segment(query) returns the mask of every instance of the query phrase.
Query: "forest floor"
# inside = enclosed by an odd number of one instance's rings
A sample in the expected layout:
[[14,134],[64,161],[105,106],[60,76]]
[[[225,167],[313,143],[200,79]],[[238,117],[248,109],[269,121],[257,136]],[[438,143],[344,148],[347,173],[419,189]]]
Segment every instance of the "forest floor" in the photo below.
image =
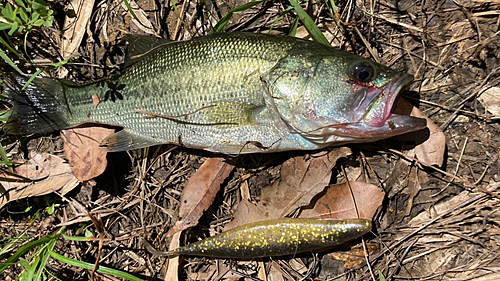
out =
[[[363,181],[377,186],[385,192],[384,201],[373,217],[373,233],[340,249],[318,253],[314,262],[311,254],[236,262],[235,269],[262,280],[299,280],[312,268],[308,280],[464,280],[500,280],[500,161],[500,2],[495,0],[360,1],[336,1],[338,16],[332,15],[330,5],[333,1],[311,1],[302,5],[333,46],[373,60],[416,77],[403,96],[434,122],[446,138],[435,147],[445,147],[442,164],[429,163],[416,159],[415,144],[396,138],[373,143],[348,145],[350,155],[342,158],[334,165],[329,183],[334,184],[350,181]],[[167,249],[171,239],[166,234],[177,221],[181,195],[188,180],[213,153],[166,145],[133,151],[107,154],[107,169],[100,176],[84,182],[65,194],[57,193],[11,202],[0,211],[0,259],[3,263],[24,245],[55,233],[65,226],[64,235],[102,237],[89,241],[57,240],[52,251],[75,260],[121,270],[144,280],[224,280],[246,278],[229,271],[231,260],[185,257],[178,261],[180,271],[173,275],[165,257],[156,257],[145,250],[138,237],[143,236],[161,250]],[[130,1],[138,19],[131,17],[123,0],[97,1],[89,7],[70,5],[79,1],[49,1],[50,8],[57,12],[53,25],[30,32],[26,38],[26,49],[34,63],[46,67],[78,52],[79,58],[49,72],[53,77],[85,82],[119,73],[125,59],[119,43],[126,34],[144,34],[177,40],[186,40],[207,34],[228,11],[245,3],[239,0],[195,1]],[[183,232],[181,243],[191,242],[221,232],[234,215],[234,209],[243,198],[257,204],[262,198],[262,188],[282,179],[282,165],[292,158],[309,159],[307,152],[243,155],[229,161],[236,166],[224,181],[211,206],[202,216],[197,226]],[[288,34],[296,16],[288,1],[266,1],[232,16],[223,31],[261,33]],[[22,163],[31,158],[34,152],[43,152],[64,158],[62,138],[58,132],[50,135],[4,138],[2,143],[11,161]],[[119,280],[116,276],[106,273],[96,273],[49,258],[43,269],[44,280],[90,280]],[[85,25],[70,30],[82,36],[74,50],[63,47],[64,19],[71,13],[88,20]],[[10,265],[0,274],[3,280],[16,280],[42,250],[35,248],[20,258],[25,261]],[[23,48],[24,36],[11,36],[8,41]],[[308,38],[309,34],[300,21],[296,37]],[[29,64],[19,65],[30,70]]]

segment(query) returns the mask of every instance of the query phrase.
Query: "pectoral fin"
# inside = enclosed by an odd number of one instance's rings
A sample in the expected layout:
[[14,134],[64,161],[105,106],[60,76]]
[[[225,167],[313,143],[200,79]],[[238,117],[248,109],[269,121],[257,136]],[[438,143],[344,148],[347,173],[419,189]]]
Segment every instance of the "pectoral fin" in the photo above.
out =
[[116,152],[129,150],[142,148],[151,146],[156,145],[162,144],[165,142],[158,141],[151,138],[140,136],[136,134],[131,133],[126,130],[122,130],[105,138],[101,143],[100,146],[106,148],[110,152]]
[[256,114],[262,110],[263,106],[259,106],[250,103],[227,101],[229,102],[221,102],[198,109],[193,112],[187,113],[181,116],[175,116],[175,120],[181,123],[205,126],[223,126],[236,127],[247,126],[256,124],[255,118]]

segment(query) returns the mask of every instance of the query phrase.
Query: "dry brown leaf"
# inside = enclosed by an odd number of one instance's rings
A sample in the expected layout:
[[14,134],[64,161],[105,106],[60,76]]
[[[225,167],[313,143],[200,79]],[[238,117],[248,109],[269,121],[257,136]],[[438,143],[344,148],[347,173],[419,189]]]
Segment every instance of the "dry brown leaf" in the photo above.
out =
[[94,108],[98,108],[96,107],[100,104],[100,100],[98,95],[97,94],[93,94],[95,95],[92,95],[92,99],[94,107]]
[[[360,244],[347,251],[338,251],[327,254],[333,259],[343,261],[344,269],[351,269],[357,266],[362,263],[365,259],[365,255],[364,250],[361,244]],[[373,244],[367,244],[367,248],[368,256],[372,255],[372,254],[378,250],[378,246]]]
[[73,0],[67,6],[68,10],[74,11],[75,15],[68,15],[65,17],[62,40],[62,48],[61,53],[64,59],[70,58],[74,53],[76,53],[80,45],[86,30],[87,24],[91,17],[94,4],[95,0]]
[[99,146],[103,139],[114,133],[114,129],[97,126],[93,126],[91,127],[82,127],[65,130],[61,130],[61,135],[64,141],[65,156],[68,161],[75,176],[81,181],[87,181],[100,175],[106,169],[107,163],[106,155],[107,151]]
[[500,87],[492,87],[482,93],[478,98],[479,102],[484,106],[484,108],[496,117],[500,117]]
[[379,206],[381,205],[385,195],[384,191],[380,188],[374,185],[368,183],[356,181],[350,181],[350,182],[342,183],[328,186],[325,193],[319,198],[316,201],[311,209],[303,209],[300,217],[305,218],[340,219],[350,219],[358,217],[355,209],[355,205],[359,213],[359,218],[371,220]]
[[352,153],[349,147],[340,147],[333,149],[328,155],[321,152],[323,156],[312,155],[309,160],[305,160],[304,157],[295,157],[285,162],[282,167],[280,173],[280,179],[268,186],[264,187],[261,191],[262,204],[269,207],[270,216],[276,216],[272,218],[277,218],[285,216],[296,209],[300,207],[309,205],[312,198],[322,191],[329,183],[332,174],[332,170],[339,158],[346,157]]
[[283,217],[296,209],[310,204],[311,199],[323,190],[329,183],[333,168],[339,158],[347,156],[351,154],[351,150],[346,147],[334,148],[331,152],[321,156],[313,155],[307,160],[302,156],[292,158],[283,163],[280,173],[280,179],[267,186],[262,189],[261,201],[256,205],[247,200],[243,200],[235,207],[234,220],[225,226],[225,231],[243,224]]
[[[270,267],[269,270],[266,275],[265,274],[266,279],[262,279],[260,280],[273,281],[283,281],[288,280],[283,277],[284,274],[283,269],[277,263],[273,262]],[[265,266],[262,270],[266,270]]]
[[10,174],[2,173],[0,183],[3,187],[2,194],[0,201],[0,208],[11,201],[29,197],[44,195],[56,191],[64,195],[78,185],[79,183],[75,176],[72,174],[70,166],[63,159],[56,156],[45,153],[36,153],[29,161],[15,169],[15,174],[31,180],[32,181],[20,181],[20,178]]
[[226,163],[224,158],[208,158],[201,166],[191,177],[187,182],[182,192],[179,213],[180,220],[171,228],[167,235],[169,237],[178,232],[193,226],[195,226],[205,210],[211,205],[224,180],[228,177],[234,166]]
[[446,139],[441,129],[431,120],[405,99],[401,98],[397,100],[395,113],[401,114],[405,114],[416,117],[423,118],[427,120],[428,135],[423,133],[420,131],[407,134],[405,137],[414,140],[417,144],[414,150],[418,160],[426,165],[430,166],[434,165],[439,167],[443,165],[444,157],[446,146]]
[[[137,18],[137,19],[132,16],[132,20],[134,24],[144,32],[148,34],[155,35],[156,35],[156,33],[153,27],[153,26],[144,10],[140,8],[138,4],[133,0],[128,0],[129,4]],[[121,6],[124,10],[128,12],[128,7],[126,6],[124,1],[121,1]]]
[[428,139],[422,143],[418,144],[415,148],[415,153],[418,159],[423,163],[429,166],[434,165],[440,167],[443,165],[446,147],[446,138],[439,126],[438,126],[432,121],[423,114],[415,107],[412,111],[411,116],[413,116],[427,119],[427,127],[430,131],[430,135]]
[[265,208],[260,204],[255,204],[245,199],[238,203],[234,210],[234,216],[233,220],[226,224],[223,231],[227,231],[233,228],[249,223],[272,219],[275,217],[268,217],[267,214],[262,211],[261,208]]

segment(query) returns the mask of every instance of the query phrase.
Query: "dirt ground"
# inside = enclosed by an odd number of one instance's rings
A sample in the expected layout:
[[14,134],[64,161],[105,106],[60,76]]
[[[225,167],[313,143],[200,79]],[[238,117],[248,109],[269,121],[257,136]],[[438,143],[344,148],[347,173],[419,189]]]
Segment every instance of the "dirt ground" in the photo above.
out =
[[[374,60],[390,67],[415,76],[415,81],[403,95],[438,126],[447,138],[444,164],[439,167],[425,165],[414,159],[414,145],[395,138],[374,143],[349,145],[353,152],[352,156],[336,164],[331,183],[345,181],[344,169],[349,179],[370,182],[384,189],[387,197],[375,216],[373,233],[364,237],[370,256],[353,265],[352,250],[339,258],[324,252],[317,255],[317,263],[308,280],[384,280],[428,280],[500,280],[500,192],[500,138],[499,113],[489,107],[500,102],[500,2],[495,0],[375,1],[336,1],[339,17],[336,21],[323,1],[311,1],[302,5],[334,46]],[[165,145],[129,152],[108,154],[108,167],[102,175],[80,185],[62,198],[53,194],[43,200],[21,200],[5,206],[0,214],[0,231],[3,244],[10,237],[15,237],[27,227],[33,211],[25,211],[28,205],[34,210],[46,208],[47,201],[58,204],[53,214],[43,212],[28,232],[31,239],[48,236],[66,224],[66,235],[81,236],[86,230],[98,237],[98,230],[89,217],[89,212],[101,218],[106,239],[100,255],[100,265],[123,270],[146,280],[176,280],[166,274],[166,259],[153,256],[139,243],[138,236],[147,233],[151,241],[167,250],[170,240],[165,234],[177,220],[180,196],[186,181],[211,153]],[[124,55],[119,46],[125,34],[148,34],[179,40],[206,35],[221,17],[246,1],[176,1],[163,1],[143,0],[130,3],[144,17],[140,23],[126,11],[122,0],[95,1],[81,45],[77,49],[81,58],[51,72],[53,76],[83,82],[98,79],[121,71]],[[285,152],[265,155],[246,155],[231,160],[237,165],[196,228],[188,230],[180,241],[189,242],[218,233],[232,218],[232,209],[241,199],[241,185],[247,185],[253,200],[259,200],[261,188],[280,178],[279,169],[283,162],[305,152]],[[267,1],[232,17],[224,31],[267,32],[287,34],[296,16],[291,12],[278,19],[290,4],[286,1]],[[62,58],[58,51],[65,14],[72,11],[69,1],[60,0],[49,3],[57,13],[54,27],[41,29],[28,35],[27,47],[33,60],[45,66]],[[279,269],[280,274],[265,276],[266,280],[299,280],[306,274],[299,266],[312,267],[312,255],[301,255],[296,257],[268,258],[237,265],[236,270],[254,273],[259,265]],[[4,139],[2,143],[12,161],[22,162],[33,151],[42,151],[63,156],[61,137],[56,133],[51,135]],[[231,261],[192,257],[183,259],[180,280],[223,280],[245,278],[227,271]],[[99,241],[82,242],[59,239],[54,251],[77,260],[95,263],[99,251]],[[61,280],[89,280],[89,271],[51,260],[46,269]],[[10,266],[2,280],[14,280],[22,272],[22,267]],[[31,240],[27,239],[0,257],[0,262]],[[339,254],[352,248],[362,249],[361,242],[357,241],[340,249]],[[99,274],[100,280],[119,280],[107,274]],[[486,100],[484,95],[496,90],[496,99]],[[308,37],[300,22],[297,36]]]

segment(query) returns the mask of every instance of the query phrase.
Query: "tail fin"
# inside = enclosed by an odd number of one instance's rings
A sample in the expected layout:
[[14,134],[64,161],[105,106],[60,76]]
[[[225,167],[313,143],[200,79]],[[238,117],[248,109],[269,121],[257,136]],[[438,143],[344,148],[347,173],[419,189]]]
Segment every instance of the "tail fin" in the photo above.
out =
[[30,77],[13,74],[3,74],[4,87],[3,92],[12,106],[10,118],[4,128],[8,134],[28,134],[49,132],[70,127],[69,122],[71,115],[66,101],[65,88],[63,81],[49,78],[35,78],[23,91],[22,88]]

